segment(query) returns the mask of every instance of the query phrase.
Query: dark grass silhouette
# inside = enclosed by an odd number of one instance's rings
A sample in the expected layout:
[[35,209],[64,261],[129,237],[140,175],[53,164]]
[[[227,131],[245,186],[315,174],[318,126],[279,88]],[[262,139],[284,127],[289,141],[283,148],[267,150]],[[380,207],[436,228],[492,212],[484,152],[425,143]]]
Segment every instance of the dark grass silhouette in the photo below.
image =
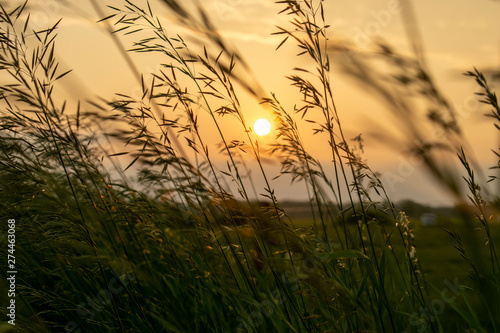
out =
[[[92,101],[92,110],[66,110],[66,106],[55,102],[56,82],[69,73],[60,71],[54,55],[57,24],[43,31],[30,31],[24,6],[0,13],[0,69],[9,82],[1,84],[0,189],[1,219],[17,219],[16,259],[19,271],[16,326],[10,329],[21,332],[289,332],[442,331],[451,327],[458,331],[498,331],[499,266],[486,212],[488,206],[498,207],[497,193],[485,194],[479,188],[451,108],[435,87],[418,53],[415,59],[404,58],[384,44],[376,55],[349,52],[351,60],[344,68],[383,97],[401,119],[429,171],[458,199],[460,220],[466,231],[462,236],[450,230],[455,245],[471,268],[471,290],[459,289],[464,303],[454,302],[447,311],[457,311],[461,323],[442,323],[440,317],[421,310],[431,302],[421,270],[411,225],[405,214],[395,209],[380,180],[360,156],[361,136],[354,143],[343,135],[341,118],[330,83],[330,59],[322,1],[278,1],[290,19],[290,26],[278,28],[284,42],[294,41],[313,64],[308,68],[298,68],[288,77],[302,97],[295,110],[285,110],[275,94],[264,92],[237,51],[228,46],[201,7],[192,13],[175,1],[164,1],[181,25],[198,33],[200,41],[190,45],[180,36],[171,36],[149,6],[142,8],[127,0],[103,20],[114,23],[115,32],[139,36],[130,51],[145,53],[158,52],[164,56],[163,69],[148,82],[141,79],[143,94],[140,100],[118,93],[114,101]],[[265,148],[282,162],[282,173],[307,186],[313,218],[312,226],[296,226],[278,202],[262,160]],[[411,116],[417,111],[389,86],[380,83],[386,78],[366,61],[375,55],[409,76],[402,82],[395,73],[391,83],[404,90],[423,91],[423,98],[432,106],[429,120],[444,129],[447,135],[439,143],[425,141]],[[269,147],[260,147],[243,115],[237,89],[245,89],[274,114],[278,122],[276,142]],[[298,122],[308,112],[322,116],[313,132],[325,136],[334,171],[333,175],[305,149]],[[465,180],[473,206],[466,204],[457,176],[448,174],[433,152],[443,146],[457,154],[467,173]],[[221,171],[211,158],[217,149],[206,145],[198,118],[199,112],[207,112],[216,129],[228,167]],[[256,201],[247,190],[252,185],[244,166],[244,159],[254,158],[266,183],[263,196]],[[493,108],[492,117],[498,129],[499,111],[497,99],[480,72],[469,72],[484,90],[483,101]],[[246,140],[235,140],[222,132],[224,117],[233,116],[239,121]],[[488,256],[479,255],[482,244],[473,230],[479,223],[488,240]],[[127,151],[112,154],[107,142],[126,143]],[[130,168],[137,170],[137,179],[130,181],[123,173]],[[110,162],[118,158],[128,161],[126,169]],[[195,151],[196,161],[189,161],[183,149]],[[226,183],[236,184],[235,194]]]

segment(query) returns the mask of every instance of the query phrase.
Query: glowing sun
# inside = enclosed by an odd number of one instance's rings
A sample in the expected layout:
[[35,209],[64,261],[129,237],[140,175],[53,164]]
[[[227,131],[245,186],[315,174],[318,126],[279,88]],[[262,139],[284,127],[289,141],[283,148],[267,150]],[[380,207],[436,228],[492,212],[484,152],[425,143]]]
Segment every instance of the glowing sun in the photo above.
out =
[[265,119],[258,119],[254,124],[254,129],[255,133],[259,135],[259,136],[263,136],[267,135],[270,131],[271,129],[271,125],[269,121]]

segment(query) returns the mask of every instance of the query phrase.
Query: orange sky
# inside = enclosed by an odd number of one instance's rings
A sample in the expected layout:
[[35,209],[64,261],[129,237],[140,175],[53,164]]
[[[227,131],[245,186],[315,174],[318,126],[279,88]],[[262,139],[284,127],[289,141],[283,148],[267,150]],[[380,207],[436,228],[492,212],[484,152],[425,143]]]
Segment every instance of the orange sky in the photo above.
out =
[[[429,65],[440,87],[459,112],[459,119],[480,163],[485,166],[494,165],[495,159],[490,149],[498,145],[498,134],[483,115],[488,110],[474,102],[475,85],[472,79],[461,77],[461,73],[474,67],[483,68],[500,67],[500,28],[498,24],[500,6],[499,2],[484,0],[422,0],[413,2]],[[41,27],[64,16],[57,44],[59,58],[64,66],[75,70],[65,79],[64,85],[70,93],[82,99],[95,95],[109,97],[115,92],[137,95],[138,85],[101,24],[94,24],[98,17],[88,0],[82,1],[70,9],[55,0],[43,1],[29,1],[37,9],[32,16],[32,25]],[[295,91],[284,77],[303,61],[295,56],[296,48],[287,45],[275,52],[282,37],[270,35],[277,25],[286,25],[287,16],[277,14],[281,7],[265,0],[206,0],[202,3],[222,33],[244,56],[265,90],[275,93],[287,107],[300,102]],[[365,156],[372,168],[383,173],[398,173],[405,163],[401,153],[388,148],[384,144],[370,137],[370,133],[398,131],[382,104],[341,75],[334,63],[332,74],[334,95],[348,138],[364,133],[366,144]],[[404,53],[409,51],[400,13],[391,13],[395,0],[328,1],[325,4],[327,22],[331,25],[330,36],[331,40],[346,39],[354,42],[356,46],[363,48],[366,38],[381,36]],[[409,198],[423,202],[436,204],[449,202],[446,196],[436,188],[423,172],[416,171],[391,185],[389,191],[393,198]],[[313,155],[328,164],[327,147],[319,144],[322,139],[305,134],[306,143]],[[251,98],[243,98],[244,111],[249,123],[260,117],[270,117]],[[302,187],[292,190],[288,188],[289,179],[281,179],[274,184],[278,195],[287,198],[305,198]],[[161,57],[134,56],[138,68],[142,73],[157,72]],[[168,11],[156,1],[150,1],[159,16],[168,20]],[[229,121],[226,129],[230,136],[236,127]],[[277,175],[278,167],[270,165],[270,176]],[[106,1],[118,6],[122,0]],[[125,45],[130,45],[130,39],[123,39]],[[271,142],[272,138],[268,137],[264,141]]]

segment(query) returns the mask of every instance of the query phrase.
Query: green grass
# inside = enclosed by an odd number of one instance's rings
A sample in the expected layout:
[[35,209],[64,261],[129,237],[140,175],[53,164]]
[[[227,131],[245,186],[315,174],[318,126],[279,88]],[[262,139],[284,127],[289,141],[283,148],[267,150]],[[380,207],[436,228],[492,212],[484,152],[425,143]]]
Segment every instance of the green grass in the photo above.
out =
[[[114,24],[115,34],[124,33],[136,37],[130,52],[162,54],[162,71],[147,82],[140,78],[143,95],[139,100],[120,93],[111,101],[92,101],[71,111],[56,98],[59,80],[70,73],[60,71],[54,50],[58,23],[45,30],[31,31],[25,5],[0,12],[0,69],[10,81],[1,85],[0,146],[0,220],[16,219],[16,326],[2,325],[3,331],[32,332],[395,332],[499,331],[499,295],[498,228],[488,212],[498,210],[498,194],[482,192],[451,108],[437,88],[419,55],[409,59],[380,44],[375,53],[352,54],[351,73],[383,97],[408,129],[412,149],[441,186],[456,198],[457,205],[444,233],[442,226],[420,228],[394,205],[378,175],[363,161],[361,136],[346,139],[330,82],[330,57],[322,1],[278,1],[290,19],[289,25],[277,29],[284,43],[294,41],[311,66],[297,69],[288,77],[299,93],[295,109],[287,110],[273,92],[267,93],[249,77],[249,69],[240,55],[221,37],[202,8],[191,12],[175,1],[164,2],[178,23],[204,37],[201,45],[171,34],[149,6],[125,1],[103,20]],[[308,191],[311,218],[307,220],[294,219],[276,196],[262,157],[271,155],[282,163],[281,173]],[[278,125],[275,143],[262,148],[246,121],[238,98],[244,89],[273,114]],[[399,89],[416,92],[432,111],[427,121],[447,132],[442,142],[427,142],[412,116],[416,111],[383,83],[392,82]],[[311,156],[304,147],[301,123],[308,112],[318,115],[313,134],[321,138],[332,165],[323,165],[325,157]],[[435,303],[445,280],[456,278],[467,287],[436,316],[421,310]],[[483,90],[479,97],[492,108],[493,126],[498,126],[500,111],[496,97],[479,71],[469,72]],[[252,182],[246,173],[247,159],[255,160],[265,184],[257,201],[251,195]],[[435,155],[442,147],[454,153],[466,177],[455,176]],[[217,148],[207,145],[198,116],[204,111],[221,143]],[[222,124],[228,116],[238,120],[243,138],[233,138],[224,133]],[[373,58],[387,62],[394,74],[379,73],[367,63]],[[218,152],[227,157],[225,166],[220,169],[211,157]],[[400,71],[413,75],[403,82],[394,81]],[[0,244],[3,256],[8,238],[2,237]],[[124,146],[124,151],[111,154],[112,148]],[[6,294],[0,295],[2,305],[9,301]],[[6,262],[2,261],[1,273],[5,278]],[[185,149],[197,158],[187,159]],[[124,159],[129,164],[124,168],[119,166]],[[5,306],[0,312],[7,319]]]
[[[466,294],[473,307],[479,309],[483,301],[474,290],[474,283],[470,280],[472,271],[469,263],[461,255],[453,245],[453,239],[446,230],[452,230],[462,233],[467,232],[462,226],[461,221],[452,216],[441,215],[436,221],[436,225],[422,226],[418,217],[411,220],[411,228],[415,238],[417,251],[416,253],[428,292],[428,300],[442,300],[442,293],[445,288],[445,296],[455,299],[453,303],[461,307],[466,307],[465,299],[450,292],[450,285],[457,283],[468,290]],[[445,332],[461,330],[468,324],[447,302],[442,302],[445,306],[441,312],[441,303],[435,304],[439,313],[437,317]],[[491,223],[492,240],[496,247],[500,246],[500,223]],[[296,227],[312,227],[314,222],[310,219],[303,218],[294,220]],[[483,246],[480,250],[481,256],[488,257],[488,246]],[[487,324],[489,317],[479,314],[479,318]],[[334,232],[332,227],[328,227],[328,232],[333,236]],[[355,225],[350,225],[351,232],[355,232]],[[420,213],[425,213],[425,207],[421,206]],[[475,232],[482,236],[479,227]],[[430,309],[429,302],[424,308]],[[415,324],[416,328],[423,327]],[[446,210],[450,212],[451,208]]]

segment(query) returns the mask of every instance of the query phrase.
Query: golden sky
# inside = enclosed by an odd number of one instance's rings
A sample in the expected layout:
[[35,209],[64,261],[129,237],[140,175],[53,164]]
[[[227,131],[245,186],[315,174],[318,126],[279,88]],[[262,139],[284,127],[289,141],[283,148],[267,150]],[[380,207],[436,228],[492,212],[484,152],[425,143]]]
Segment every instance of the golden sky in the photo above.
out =
[[[474,93],[478,91],[472,79],[460,75],[474,66],[480,69],[500,68],[500,27],[497,22],[500,15],[500,2],[484,0],[421,0],[412,1],[428,64],[438,85],[456,108],[467,138],[474,150],[478,160],[485,168],[496,163],[491,149],[498,146],[498,134],[491,123],[482,115],[489,110],[475,102]],[[114,93],[138,94],[138,85],[102,24],[95,24],[99,17],[89,0],[83,0],[78,3],[52,0],[29,1],[33,11],[31,19],[34,28],[50,24],[63,17],[57,43],[57,52],[63,66],[74,70],[64,81],[64,86],[69,94],[84,99],[97,95],[108,98]],[[288,17],[277,14],[281,7],[267,0],[204,0],[202,4],[220,31],[244,56],[255,76],[267,92],[274,92],[287,108],[301,101],[285,76],[291,74],[293,67],[302,65],[304,60],[295,56],[297,49],[290,44],[275,50],[281,40],[281,36],[271,36],[277,25],[286,25]],[[382,173],[401,174],[401,168],[408,167],[403,152],[387,147],[387,143],[377,141],[370,135],[394,132],[397,141],[398,125],[380,102],[343,75],[336,64],[332,61],[332,79],[334,94],[347,137],[354,137],[362,132],[366,141],[365,156],[373,169]],[[401,14],[395,11],[397,0],[374,0],[340,1],[326,0],[325,5],[326,22],[330,24],[329,37],[332,43],[339,40],[348,40],[360,49],[367,48],[369,39],[381,37],[403,53],[411,52],[405,33]],[[389,194],[398,199],[409,198],[423,202],[436,204],[449,202],[445,194],[439,191],[422,171],[416,170],[390,185]],[[162,59],[157,56],[133,55],[137,68],[148,78],[150,72],[157,72]],[[327,147],[320,144],[326,140],[305,133],[304,138],[312,154],[328,163]],[[269,117],[250,97],[242,97],[243,107],[249,124],[261,117]],[[280,179],[274,185],[279,196],[286,198],[305,198],[302,188],[289,190],[289,179]],[[158,1],[151,0],[151,4],[159,16],[167,22],[172,14]],[[271,164],[269,168],[272,177],[279,172],[278,166]],[[118,6],[125,1],[109,0],[106,4]],[[235,131],[233,124],[228,120],[227,132]],[[130,46],[132,38],[122,38],[124,45]],[[170,23],[168,27],[177,32],[183,32]],[[101,2],[101,8],[107,13],[111,12]],[[263,142],[273,141],[269,136]],[[135,1],[139,6],[143,1]],[[304,125],[304,133],[309,129]]]

